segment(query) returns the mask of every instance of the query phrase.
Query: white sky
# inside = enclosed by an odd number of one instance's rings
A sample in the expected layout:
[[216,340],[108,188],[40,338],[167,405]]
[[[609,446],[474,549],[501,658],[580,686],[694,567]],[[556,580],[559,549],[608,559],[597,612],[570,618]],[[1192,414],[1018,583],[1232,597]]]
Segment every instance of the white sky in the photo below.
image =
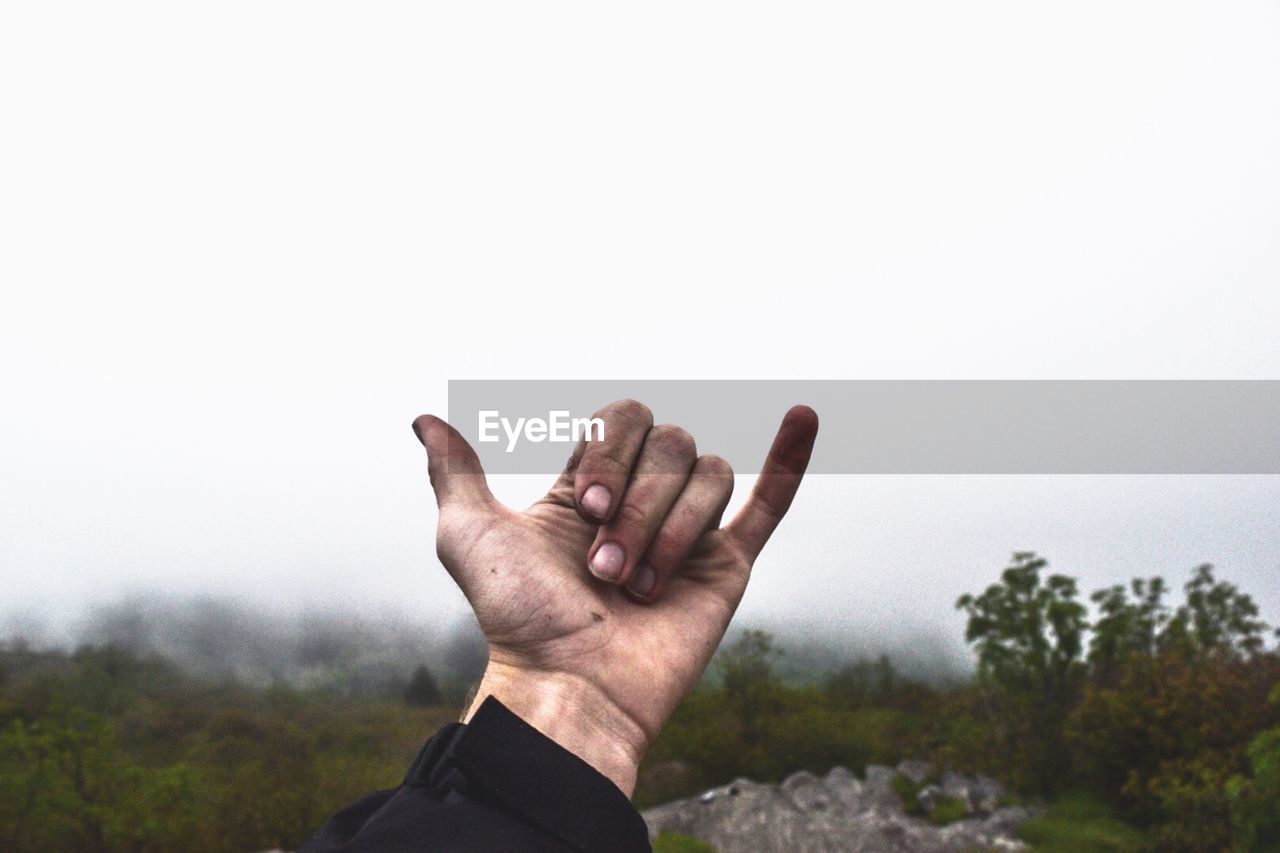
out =
[[[444,407],[447,378],[1280,378],[1280,7],[1273,3],[653,3],[622,9],[596,3],[6,2],[0,4],[0,563],[6,608],[58,621],[132,589],[240,594],[277,607],[301,603],[455,613],[463,604],[435,563],[429,493],[410,419]],[[761,562],[745,614],[834,625],[856,637],[889,636],[907,622],[955,628],[952,599],[992,579],[1012,549],[1038,549],[1091,587],[1153,570],[1180,581],[1197,561],[1212,561],[1264,601],[1264,614],[1280,623],[1278,478],[1021,479],[825,478],[812,482]],[[524,502],[542,483],[499,482],[498,493]]]

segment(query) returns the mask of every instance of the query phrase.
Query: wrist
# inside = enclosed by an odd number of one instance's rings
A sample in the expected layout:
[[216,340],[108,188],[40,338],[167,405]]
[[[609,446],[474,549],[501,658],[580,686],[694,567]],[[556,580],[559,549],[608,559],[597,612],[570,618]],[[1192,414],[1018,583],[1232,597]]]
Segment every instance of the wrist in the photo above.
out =
[[544,735],[585,761],[610,780],[629,798],[633,793],[639,764],[648,746],[648,739],[639,725],[619,708],[597,687],[582,677],[566,673],[529,670],[490,660],[475,696],[461,721],[468,722],[485,698],[492,696]]

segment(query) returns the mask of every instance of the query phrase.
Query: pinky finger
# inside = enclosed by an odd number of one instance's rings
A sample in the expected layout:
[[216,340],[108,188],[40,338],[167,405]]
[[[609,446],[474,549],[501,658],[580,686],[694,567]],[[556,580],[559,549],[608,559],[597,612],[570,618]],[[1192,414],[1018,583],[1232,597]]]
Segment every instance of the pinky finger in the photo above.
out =
[[724,530],[738,542],[750,560],[754,561],[789,508],[802,480],[812,452],[818,429],[817,414],[808,406],[794,406],[786,413],[749,499]]

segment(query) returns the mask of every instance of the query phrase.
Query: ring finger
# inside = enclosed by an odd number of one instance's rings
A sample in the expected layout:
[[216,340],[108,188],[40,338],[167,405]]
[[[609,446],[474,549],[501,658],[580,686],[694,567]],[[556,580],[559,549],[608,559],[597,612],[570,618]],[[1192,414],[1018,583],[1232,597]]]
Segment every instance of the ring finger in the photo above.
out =
[[649,430],[617,512],[610,522],[601,527],[588,554],[588,568],[598,578],[609,583],[625,584],[642,554],[648,549],[668,512],[685,486],[696,459],[696,446],[688,432],[675,426],[661,425]]

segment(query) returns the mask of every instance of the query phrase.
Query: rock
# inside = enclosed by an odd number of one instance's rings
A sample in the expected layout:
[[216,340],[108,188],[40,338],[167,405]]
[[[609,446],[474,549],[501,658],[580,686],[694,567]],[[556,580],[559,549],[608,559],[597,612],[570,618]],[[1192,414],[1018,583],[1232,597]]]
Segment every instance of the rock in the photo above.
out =
[[883,784],[887,786],[896,774],[896,771],[892,768],[874,764],[870,764],[865,767],[864,777],[868,784]]
[[829,808],[834,797],[823,781],[808,771],[801,771],[787,778],[780,786],[782,791],[789,796],[793,804],[801,811],[823,811]]
[[939,798],[945,795],[939,786],[930,784],[923,787],[917,794],[917,801],[924,814],[930,814]]
[[892,787],[892,781],[898,772],[892,768],[876,765],[867,765],[865,769],[865,782],[863,786],[863,795],[865,807],[876,807],[888,810],[901,809],[901,800]]
[[846,768],[838,766],[832,769],[827,775],[824,780],[827,790],[831,793],[834,803],[833,807],[856,811],[862,809],[867,795],[867,789],[863,782]]
[[[699,796],[663,805],[643,812],[652,837],[665,830],[700,838],[721,853],[894,853],[948,853],[975,849],[1026,850],[1013,834],[1019,824],[1037,813],[1028,807],[993,809],[989,815],[972,817],[941,827],[903,813],[901,803],[889,784],[896,774],[905,770],[872,765],[861,780],[843,766],[832,769],[824,778],[807,772],[794,773],[778,786],[759,784],[743,778]],[[989,786],[979,778],[951,774],[942,784],[926,786],[927,797],[951,796],[970,801],[947,791],[965,791],[968,797],[990,794]],[[921,762],[908,766],[917,773]]]
[[993,813],[999,808],[1000,802],[1006,795],[1005,789],[996,780],[986,776],[978,775],[970,789],[970,797],[976,811],[984,813]]
[[1005,792],[1002,786],[992,778],[980,775],[972,777],[949,771],[943,774],[939,785],[942,795],[963,801],[969,813],[990,814],[996,810]]
[[904,760],[897,765],[897,772],[907,776],[914,784],[919,785],[925,782],[933,773],[933,767],[929,762],[917,760]]

